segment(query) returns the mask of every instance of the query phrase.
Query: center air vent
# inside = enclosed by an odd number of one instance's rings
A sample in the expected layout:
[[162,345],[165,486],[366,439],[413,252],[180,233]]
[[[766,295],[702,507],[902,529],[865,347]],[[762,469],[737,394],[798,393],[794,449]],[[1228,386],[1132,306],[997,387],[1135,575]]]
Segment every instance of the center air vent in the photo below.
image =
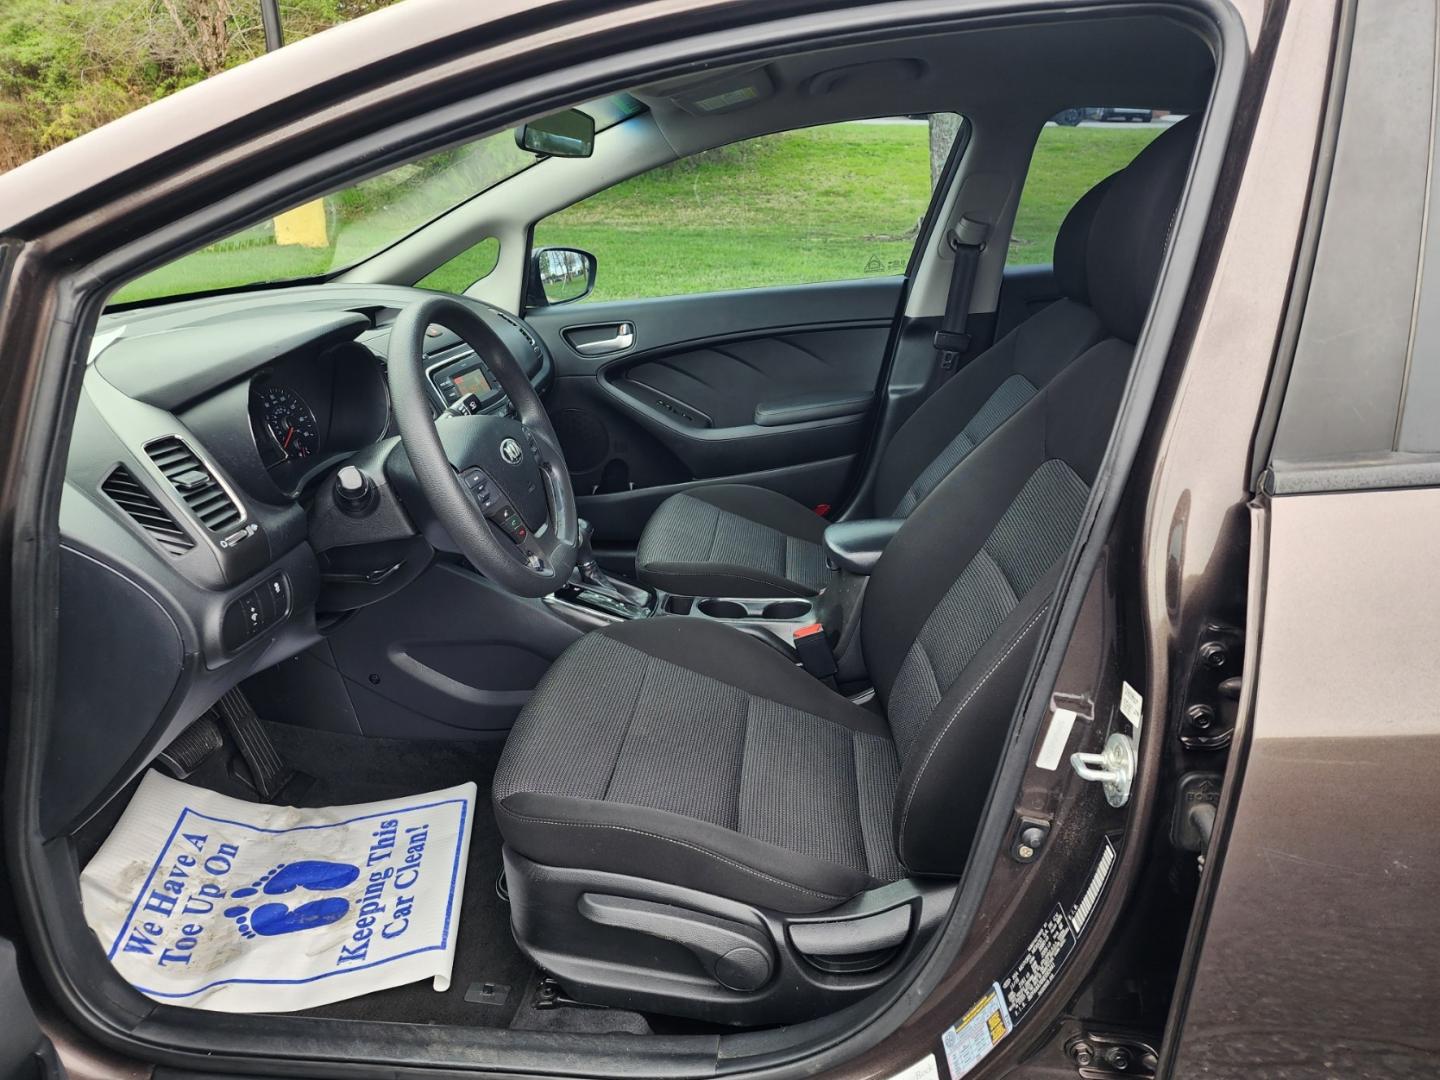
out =
[[180,555],[194,548],[194,542],[181,528],[173,518],[124,466],[117,466],[101,485],[101,490],[128,516],[173,555]]
[[243,519],[237,504],[192,450],[179,437],[169,436],[146,445],[146,453],[174,488],[184,502],[206,528],[213,532],[223,532],[234,527]]

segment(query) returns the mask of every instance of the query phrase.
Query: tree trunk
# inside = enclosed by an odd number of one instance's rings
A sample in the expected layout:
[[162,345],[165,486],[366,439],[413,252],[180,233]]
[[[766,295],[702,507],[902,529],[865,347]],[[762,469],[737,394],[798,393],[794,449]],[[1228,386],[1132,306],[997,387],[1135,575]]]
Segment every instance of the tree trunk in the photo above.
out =
[[959,130],[961,120],[959,116],[953,113],[934,113],[929,116],[929,139],[931,186],[933,191],[939,182],[952,147]]

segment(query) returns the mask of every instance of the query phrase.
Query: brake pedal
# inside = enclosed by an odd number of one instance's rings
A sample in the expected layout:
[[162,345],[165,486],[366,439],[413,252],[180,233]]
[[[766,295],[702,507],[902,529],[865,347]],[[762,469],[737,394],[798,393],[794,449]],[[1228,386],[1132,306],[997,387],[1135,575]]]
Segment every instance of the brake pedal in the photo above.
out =
[[223,748],[224,740],[219,726],[213,717],[207,713],[193,723],[170,743],[156,758],[156,763],[175,779],[184,780],[196,771],[214,752]]
[[294,775],[294,770],[287,766],[272,743],[260,719],[238,686],[229,690],[214,707],[247,767],[256,793],[265,801],[273,800]]

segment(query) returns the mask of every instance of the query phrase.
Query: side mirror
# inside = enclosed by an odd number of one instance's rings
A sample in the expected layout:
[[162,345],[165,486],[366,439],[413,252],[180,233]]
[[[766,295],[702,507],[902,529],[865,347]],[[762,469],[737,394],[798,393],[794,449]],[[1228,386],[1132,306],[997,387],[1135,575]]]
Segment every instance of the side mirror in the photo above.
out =
[[595,257],[588,252],[569,248],[547,247],[534,252],[529,285],[527,289],[527,307],[555,305],[577,301],[589,294],[594,288],[597,264]]
[[573,158],[587,158],[593,153],[595,134],[595,120],[588,114],[575,108],[527,123],[516,130],[516,142],[521,149],[547,156]]

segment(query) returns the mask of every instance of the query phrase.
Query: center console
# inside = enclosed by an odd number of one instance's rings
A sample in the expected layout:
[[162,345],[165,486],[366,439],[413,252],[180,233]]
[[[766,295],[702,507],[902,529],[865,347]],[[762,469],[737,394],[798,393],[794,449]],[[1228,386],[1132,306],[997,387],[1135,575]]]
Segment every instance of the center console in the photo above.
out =
[[616,595],[613,591],[589,585],[577,576],[546,600],[551,606],[579,617],[586,628],[611,622],[643,618],[679,616],[726,623],[744,631],[774,639],[775,643],[791,646],[795,630],[813,624],[817,619],[817,598],[742,598],[685,596],[660,592],[648,593],[643,603],[636,603]]
[[820,595],[808,598],[790,596],[764,598],[679,595],[653,591],[611,577],[598,567],[589,546],[589,527],[582,521],[581,554],[570,581],[545,601],[578,627],[587,630],[619,621],[655,617],[681,617],[725,623],[765,641],[808,670],[815,669],[818,641],[803,641],[819,627],[825,644],[818,663],[837,673],[841,685],[864,677],[863,662],[859,657],[855,632],[860,601],[869,573],[903,522],[892,518],[831,524],[825,532],[826,554],[833,576]]

